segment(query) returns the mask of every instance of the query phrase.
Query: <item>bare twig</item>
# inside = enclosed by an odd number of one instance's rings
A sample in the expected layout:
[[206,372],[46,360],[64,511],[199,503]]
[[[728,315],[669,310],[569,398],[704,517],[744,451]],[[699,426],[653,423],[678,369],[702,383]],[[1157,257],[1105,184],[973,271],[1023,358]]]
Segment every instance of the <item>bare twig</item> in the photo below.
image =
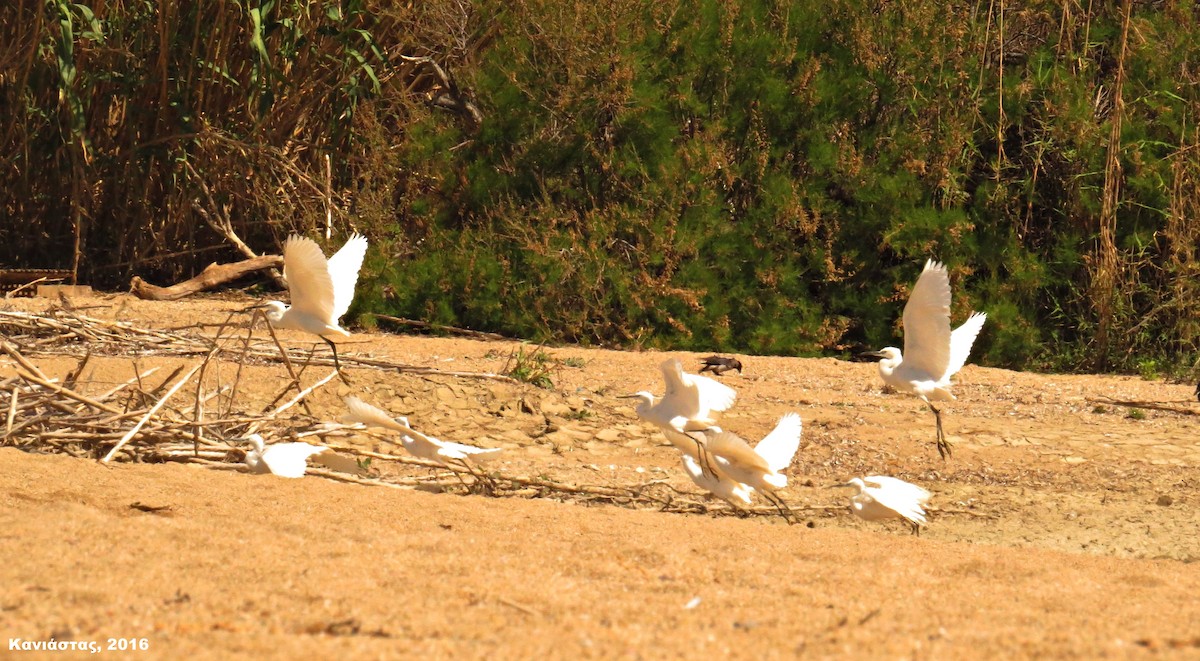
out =
[[179,379],[155,405],[147,411],[145,415],[108,453],[101,461],[108,463],[115,455],[142,427],[167,401],[174,394],[195,374],[200,370],[203,365],[197,365],[183,377]]
[[374,314],[373,317],[402,325],[429,329],[459,335],[487,340],[512,341],[512,339],[499,334],[431,323],[423,321],[406,319],[382,314]]
[[13,425],[17,410],[19,389],[16,386],[12,386],[10,404],[6,420],[6,437],[11,435]]

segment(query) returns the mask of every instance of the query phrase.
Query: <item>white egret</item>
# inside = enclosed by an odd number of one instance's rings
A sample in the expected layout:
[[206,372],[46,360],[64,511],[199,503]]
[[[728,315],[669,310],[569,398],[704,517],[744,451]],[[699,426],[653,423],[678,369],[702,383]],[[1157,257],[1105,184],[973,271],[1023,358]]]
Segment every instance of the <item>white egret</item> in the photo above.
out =
[[406,417],[394,418],[383,410],[369,404],[354,396],[349,396],[343,399],[348,409],[345,421],[399,432],[401,445],[412,455],[450,467],[450,462],[455,462],[463,467],[482,482],[491,482],[488,478],[476,470],[475,466],[493,459],[503,450],[499,448],[485,449],[459,443],[440,440],[412,429]]
[[279,443],[265,445],[263,437],[257,433],[247,435],[246,439],[254,448],[246,453],[245,462],[252,472],[263,474],[268,473],[287,478],[300,478],[305,474],[309,457],[325,451],[326,447],[299,442]]
[[[717,424],[716,414],[728,410],[736,400],[736,392],[731,388],[711,378],[685,373],[681,361],[672,357],[659,365],[666,385],[665,395],[656,404],[654,394],[647,391],[640,391],[632,395],[623,396],[640,400],[635,409],[639,418],[660,427],[671,441],[670,432],[701,431]],[[702,439],[691,437],[696,446],[701,465],[711,473],[711,462],[707,459]]]
[[699,487],[728,502],[738,509],[744,509],[751,504],[751,490],[747,485],[737,482],[720,471],[706,472],[693,454],[683,453],[681,456],[684,469],[694,483]]
[[854,478],[839,486],[856,488],[856,493],[851,499],[851,509],[859,517],[868,521],[875,521],[893,518],[902,518],[910,523],[914,534],[919,534],[920,526],[925,524],[926,520],[923,507],[931,497],[931,493],[920,487],[896,478],[885,476],[870,476],[862,478]]
[[337,372],[342,375],[335,345],[328,335],[350,336],[349,332],[339,326],[339,320],[347,311],[353,299],[358,276],[368,245],[366,238],[356,233],[352,235],[343,247],[327,260],[319,246],[310,239],[294,235],[285,242],[283,249],[284,277],[287,281],[291,303],[290,307],[279,301],[269,301],[263,305],[267,319],[276,328],[300,330],[318,336],[331,347]]
[[776,491],[787,487],[787,476],[782,473],[790,464],[799,447],[802,428],[801,417],[793,412],[781,417],[775,428],[754,447],[734,433],[716,428],[705,430],[707,452],[712,455],[718,472],[755,490],[777,507],[786,520],[792,523],[791,510]]
[[750,505],[752,491],[749,487],[734,480],[724,473],[712,466],[705,467],[701,465],[699,451],[704,442],[703,432],[680,432],[671,428],[663,428],[664,435],[673,446],[680,451],[684,470],[697,486],[730,503],[740,509]]
[[950,319],[951,290],[947,271],[941,263],[928,260],[912,291],[903,311],[904,351],[892,346],[865,355],[880,357],[879,371],[885,383],[900,391],[914,394],[921,398],[935,415],[937,430],[937,449],[944,460],[952,451],[943,431],[940,410],[931,402],[955,400],[954,395],[950,393],[951,379],[965,364],[973,343],[986,319],[986,313],[975,312],[958,328],[951,332]]

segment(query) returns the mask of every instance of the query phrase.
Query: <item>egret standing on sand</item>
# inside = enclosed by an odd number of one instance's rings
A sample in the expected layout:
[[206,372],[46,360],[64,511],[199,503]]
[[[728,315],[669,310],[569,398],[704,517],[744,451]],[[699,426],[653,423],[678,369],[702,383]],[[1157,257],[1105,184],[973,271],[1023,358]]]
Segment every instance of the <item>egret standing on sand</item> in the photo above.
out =
[[864,478],[854,478],[845,484],[835,486],[850,487],[856,488],[856,494],[851,499],[851,510],[863,520],[874,521],[892,518],[902,518],[910,523],[914,534],[919,534],[920,526],[926,523],[923,507],[932,496],[927,490],[899,479],[886,476],[869,476]]
[[[656,403],[653,393],[642,391],[624,397],[640,399],[635,409],[638,417],[661,428],[672,443],[677,443],[670,435],[690,431],[701,431],[716,425],[716,414],[728,410],[736,400],[736,392],[731,388],[711,378],[684,373],[680,360],[672,358],[663,362],[660,366],[666,385],[665,395]],[[697,446],[697,456],[702,466],[711,474],[711,464],[707,459],[702,440],[694,436],[688,436]]]
[[947,271],[941,263],[928,260],[903,310],[904,351],[891,346],[865,355],[880,357],[879,370],[885,383],[900,391],[917,394],[935,414],[937,429],[937,449],[944,460],[952,451],[943,431],[940,410],[931,402],[955,400],[950,391],[950,378],[962,368],[966,361],[973,343],[986,319],[986,313],[975,312],[958,328],[951,332],[950,321],[951,290]]
[[339,326],[339,320],[347,311],[353,299],[358,276],[367,248],[367,238],[355,233],[340,250],[327,260],[319,246],[310,239],[293,235],[285,242],[283,250],[284,276],[289,288],[291,303],[290,307],[279,301],[269,301],[263,305],[267,319],[276,328],[300,330],[318,336],[331,347],[337,372],[341,373],[335,344],[327,336],[333,334],[349,336],[349,332]]
[[732,432],[711,428],[703,432],[707,438],[706,447],[714,459],[718,473],[722,473],[732,480],[752,488],[777,507],[786,520],[791,524],[793,516],[790,508],[775,491],[787,487],[787,476],[782,473],[790,464],[799,447],[802,425],[799,415],[792,413],[781,416],[775,428],[754,447]]

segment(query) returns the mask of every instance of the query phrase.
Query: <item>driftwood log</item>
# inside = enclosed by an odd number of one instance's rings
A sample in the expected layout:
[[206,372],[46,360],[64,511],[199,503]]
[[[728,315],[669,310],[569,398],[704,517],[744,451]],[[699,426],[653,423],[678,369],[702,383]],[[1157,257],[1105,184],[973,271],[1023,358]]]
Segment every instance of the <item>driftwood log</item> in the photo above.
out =
[[238,262],[226,264],[211,263],[198,275],[188,280],[166,287],[161,287],[150,284],[135,275],[131,282],[131,291],[141,299],[152,300],[176,300],[239,278],[249,273],[270,268],[280,268],[283,263],[283,257],[275,255],[264,255]]

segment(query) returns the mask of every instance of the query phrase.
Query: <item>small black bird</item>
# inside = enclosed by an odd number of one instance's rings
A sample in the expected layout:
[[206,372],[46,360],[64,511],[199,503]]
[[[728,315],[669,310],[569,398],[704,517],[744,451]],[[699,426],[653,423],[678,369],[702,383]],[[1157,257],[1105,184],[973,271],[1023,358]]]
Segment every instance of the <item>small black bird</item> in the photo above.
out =
[[1198,383],[1196,389],[1195,394],[1197,398],[1198,401],[1200,401],[1200,383]]
[[742,365],[740,361],[735,358],[725,357],[714,355],[706,358],[702,359],[703,365],[699,371],[701,373],[706,372],[711,372],[715,375],[719,376],[730,370],[736,370],[740,375],[742,372]]

